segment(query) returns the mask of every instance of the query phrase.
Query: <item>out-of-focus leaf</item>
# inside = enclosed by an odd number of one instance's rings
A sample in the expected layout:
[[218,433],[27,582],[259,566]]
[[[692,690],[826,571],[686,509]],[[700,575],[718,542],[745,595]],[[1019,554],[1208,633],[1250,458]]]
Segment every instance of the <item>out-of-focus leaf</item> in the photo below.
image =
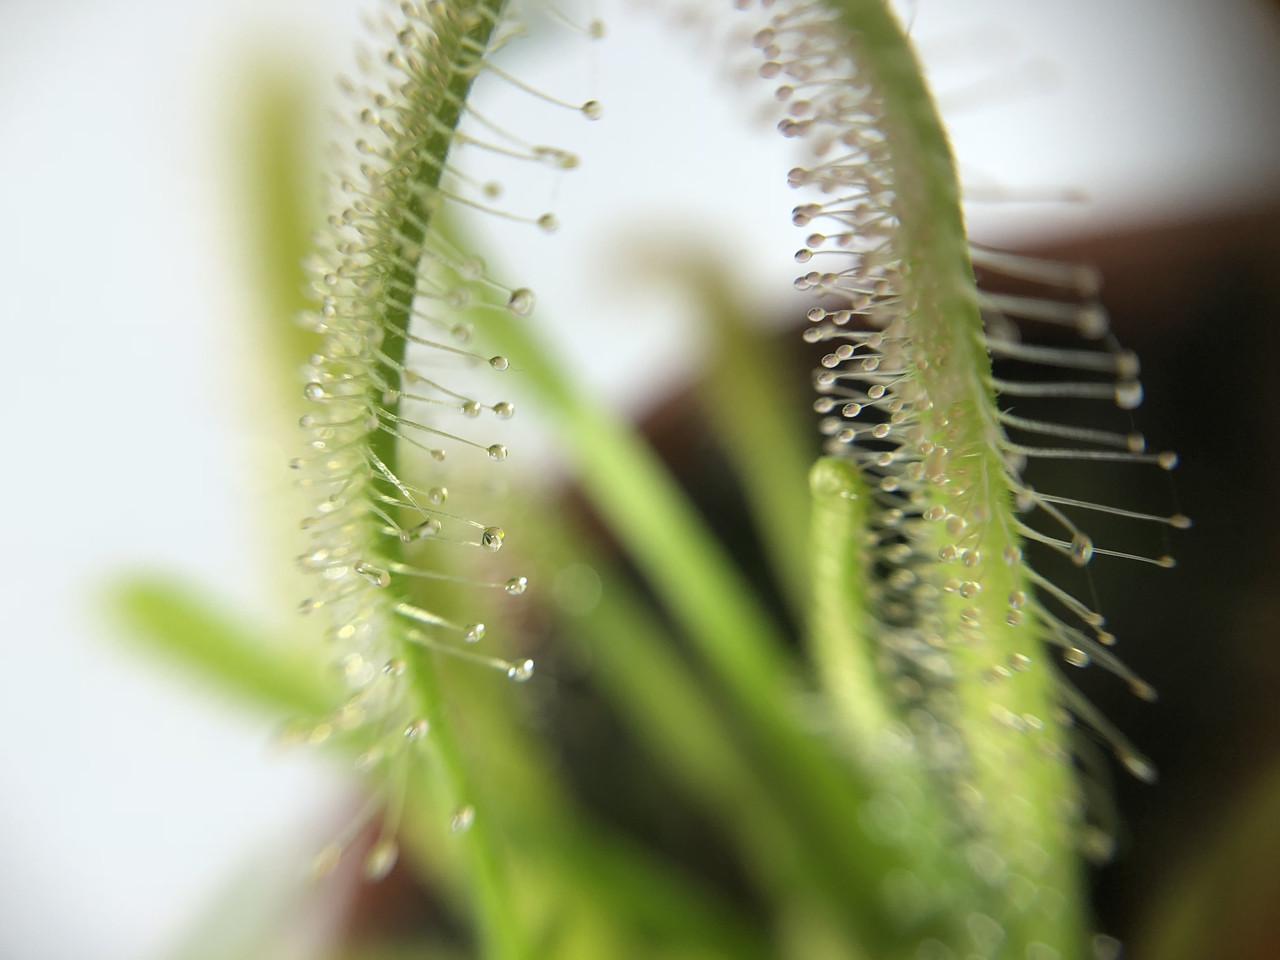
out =
[[124,633],[134,643],[206,679],[223,691],[278,713],[284,712],[303,717],[318,717],[331,710],[338,701],[337,686],[329,681],[314,657],[310,657],[226,614],[225,606],[198,589],[165,577],[136,575],[115,585],[109,592],[109,603]]
[[1275,913],[1280,897],[1280,767],[1273,767],[1234,804],[1233,811],[1197,849],[1200,853],[1173,874],[1133,942],[1132,956],[1138,960],[1203,960],[1210,957],[1237,960],[1267,960],[1280,955],[1280,924]]

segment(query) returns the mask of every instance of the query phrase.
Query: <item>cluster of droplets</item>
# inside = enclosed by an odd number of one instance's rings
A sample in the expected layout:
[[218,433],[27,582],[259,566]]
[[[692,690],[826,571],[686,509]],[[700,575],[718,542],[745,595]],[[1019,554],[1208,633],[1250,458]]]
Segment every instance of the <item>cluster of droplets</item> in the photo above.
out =
[[[558,227],[554,214],[521,215],[489,205],[503,192],[496,183],[477,184],[454,164],[459,149],[492,150],[514,159],[566,169],[578,166],[576,156],[559,148],[531,145],[485,120],[497,143],[456,129],[468,113],[470,85],[481,72],[490,72],[534,95],[548,98],[495,66],[491,58],[522,29],[504,16],[501,0],[400,2],[398,18],[387,15],[371,23],[383,52],[362,57],[360,80],[342,80],[341,87],[353,102],[353,151],[340,151],[346,170],[333,180],[334,211],[311,267],[318,309],[303,320],[323,338],[305,373],[304,397],[315,409],[301,418],[308,451],[291,464],[314,506],[301,523],[307,543],[297,562],[314,575],[315,588],[300,610],[321,616],[349,695],[333,716],[299,734],[316,743],[335,733],[357,731],[372,744],[357,761],[361,769],[385,769],[390,788],[382,835],[367,856],[366,873],[379,878],[394,866],[399,797],[411,751],[431,742],[430,729],[409,689],[404,645],[421,647],[498,670],[516,684],[533,678],[534,662],[485,654],[486,624],[455,621],[415,601],[416,585],[429,581],[491,588],[513,598],[526,594],[528,579],[517,575],[499,581],[478,580],[455,573],[444,543],[497,554],[507,536],[500,526],[452,510],[443,465],[458,452],[501,463],[510,455],[505,443],[468,437],[471,423],[509,421],[517,412],[509,399],[483,400],[457,384],[458,378],[508,371],[508,358],[475,351],[470,311],[499,308],[523,319],[535,310],[534,292],[498,283],[479,257],[459,248],[440,231],[436,214],[452,204],[552,231]],[[316,872],[331,870],[349,837],[319,856]],[[601,114],[597,101],[570,106],[592,120]],[[465,831],[474,813],[454,817],[454,830]]]

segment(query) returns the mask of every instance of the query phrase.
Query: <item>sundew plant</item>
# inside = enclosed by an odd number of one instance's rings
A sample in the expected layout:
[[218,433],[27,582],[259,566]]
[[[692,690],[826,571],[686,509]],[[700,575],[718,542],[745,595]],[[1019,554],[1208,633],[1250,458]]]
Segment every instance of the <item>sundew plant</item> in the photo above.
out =
[[[968,239],[956,162],[903,21],[884,0],[739,0],[716,14],[732,21],[798,160],[776,174],[794,188],[795,257],[816,416],[786,404],[790,371],[761,341],[715,268],[689,263],[672,271],[693,287],[721,344],[709,400],[734,424],[718,436],[749,503],[789,616],[768,608],[642,439],[573,384],[538,338],[537,277],[500,277],[457,224],[460,210],[477,211],[511,230],[556,231],[558,220],[467,170],[473,155],[575,171],[573,152],[534,141],[514,117],[492,116],[472,96],[482,74],[598,122],[608,104],[544,93],[504,66],[506,46],[531,42],[529,23],[564,30],[584,46],[606,38],[606,24],[532,1],[406,0],[373,15],[378,40],[357,77],[342,79],[345,142],[331,177],[331,208],[306,261],[311,289],[298,333],[282,339],[301,392],[297,563],[308,576],[297,647],[270,643],[161,583],[134,583],[123,599],[134,629],[274,711],[291,740],[324,744],[362,777],[370,800],[314,859],[313,882],[336,884],[353,863],[368,883],[409,870],[448,916],[411,943],[335,945],[333,955],[516,958],[731,957],[1073,960],[1117,955],[1118,944],[1093,928],[1085,892],[1085,862],[1110,855],[1105,798],[1081,742],[1102,741],[1129,775],[1154,780],[1153,766],[1077,692],[1065,673],[1095,662],[1146,700],[1155,692],[1119,660],[1102,614],[1080,589],[1099,559],[1172,566],[1168,553],[1093,541],[1087,519],[1101,512],[1131,521],[1135,532],[1188,527],[1188,519],[1032,485],[1038,460],[1172,470],[1176,456],[1149,450],[1128,414],[1142,402],[1138,359],[1112,336],[1093,269],[998,251]],[[529,636],[557,636],[552,661],[577,664],[634,751],[635,795],[681,811],[710,853],[703,861],[616,815],[564,767],[579,763],[537,716],[555,712],[558,693],[535,667]],[[626,559],[611,555],[578,513],[519,471],[517,398],[553,422],[593,512]]]

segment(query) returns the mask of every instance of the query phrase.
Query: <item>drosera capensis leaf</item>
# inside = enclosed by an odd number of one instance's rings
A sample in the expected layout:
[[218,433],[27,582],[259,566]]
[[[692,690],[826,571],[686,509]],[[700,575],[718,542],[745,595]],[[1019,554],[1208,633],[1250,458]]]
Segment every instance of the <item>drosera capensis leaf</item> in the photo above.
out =
[[[508,310],[524,315],[533,308],[530,292],[498,283],[475,254],[449,244],[434,224],[445,206],[466,206],[536,229],[555,230],[554,214],[527,215],[489,205],[482,189],[453,163],[458,147],[483,145],[462,129],[475,79],[485,71],[528,89],[494,63],[494,54],[520,34],[503,0],[409,1],[372,24],[388,42],[360,81],[345,80],[356,128],[345,169],[334,178],[335,210],[312,267],[319,308],[312,322],[323,343],[311,362],[304,393],[316,411],[303,417],[309,451],[293,463],[315,506],[302,523],[311,541],[299,561],[315,575],[316,590],[301,608],[322,618],[353,691],[339,719],[379,730],[385,745],[374,764],[392,769],[425,761],[434,776],[432,785],[468,865],[478,949],[483,956],[506,960],[529,954],[507,869],[486,810],[479,808],[469,769],[442,697],[435,656],[446,655],[493,667],[519,683],[532,677],[532,660],[507,660],[485,649],[494,642],[483,623],[450,618],[412,602],[412,585],[420,578],[452,576],[447,559],[416,549],[500,551],[506,535],[500,526],[450,511],[440,463],[460,455],[502,462],[509,456],[505,443],[473,436],[472,420],[490,427],[514,413],[507,401],[484,402],[440,369],[441,364],[483,367],[498,375],[509,367],[505,356],[482,356],[469,347],[470,328],[458,314],[477,290],[501,290]],[[393,792],[368,872],[381,875],[394,859],[396,821],[404,799]],[[587,120],[600,114],[590,100],[580,107]]]
[[[779,2],[753,40],[766,60],[760,69],[788,110],[778,129],[808,148],[808,158],[789,172],[791,186],[807,192],[792,221],[809,232],[794,258],[807,268],[795,287],[815,299],[805,340],[827,346],[814,379],[829,452],[854,462],[867,526],[849,531],[870,547],[846,552],[847,582],[857,584],[867,614],[858,622],[840,608],[849,598],[832,595],[825,606],[844,622],[847,645],[868,649],[832,656],[841,641],[820,627],[818,652],[868,695],[848,700],[855,730],[874,724],[881,690],[895,702],[951,811],[955,847],[984,894],[981,918],[953,948],[1003,955],[1081,956],[1086,925],[1078,846],[1082,843],[1081,796],[1071,758],[1065,707],[1105,735],[1127,767],[1143,776],[1146,764],[1060,679],[1048,651],[1080,636],[1083,651],[1112,643],[1100,616],[1026,564],[1022,544],[1027,538],[1049,545],[1081,567],[1102,551],[1058,508],[1065,502],[1040,495],[1021,480],[1024,461],[1039,458],[1146,463],[1172,469],[1172,454],[1147,454],[1137,436],[1016,418],[997,407],[997,395],[1099,398],[1129,410],[1141,400],[1136,359],[1118,347],[1096,302],[1096,278],[1087,270],[986,251],[969,243],[951,147],[909,40],[888,4],[874,0],[831,0],[823,4]],[[992,376],[992,355],[1109,377],[1050,385],[1016,382]],[[991,271],[1051,288],[1043,297],[983,294],[974,281],[974,261]],[[1088,350],[1022,344],[1018,321],[1076,333]],[[1068,534],[1050,535],[1024,521],[1017,511],[1036,508]],[[1142,697],[1151,689],[1112,660],[1111,667]],[[880,682],[859,675],[850,658],[874,662]],[[1055,603],[1082,622],[1083,629],[1063,623],[1046,605]],[[1010,439],[1013,428],[1059,441],[1048,444]]]
[[[834,86],[814,96],[813,112],[782,121],[783,134],[813,141],[815,154],[843,151],[790,172],[796,188],[833,184],[843,198],[797,206],[795,220],[814,232],[796,260],[823,265],[797,279],[797,287],[820,297],[824,305],[811,311],[813,341],[835,341],[816,378],[822,406],[844,415],[829,419],[832,451],[854,458],[868,488],[882,500],[879,526],[861,534],[877,537],[877,560],[887,571],[863,631],[914,723],[910,730],[954,805],[955,840],[990,893],[964,948],[1025,954],[1036,942],[1069,956],[1080,956],[1083,899],[1074,848],[1075,785],[1060,726],[1053,679],[1029,630],[1006,623],[1012,598],[1026,593],[1002,453],[991,428],[995,407],[952,154],[911,45],[887,5],[879,2],[833,2],[829,6],[787,5],[755,39],[766,55],[765,74],[786,74],[789,65],[824,55],[815,77]],[[829,238],[818,229],[852,233],[852,245],[825,256]],[[952,575],[941,557],[970,560]],[[1029,888],[1022,897],[1009,896],[1011,881]]]

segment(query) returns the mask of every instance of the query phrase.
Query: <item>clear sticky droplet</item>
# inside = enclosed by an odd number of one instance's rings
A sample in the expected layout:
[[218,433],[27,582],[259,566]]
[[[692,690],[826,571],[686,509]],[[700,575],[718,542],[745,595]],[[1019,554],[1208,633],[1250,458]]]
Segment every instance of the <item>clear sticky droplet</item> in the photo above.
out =
[[482,406],[478,401],[472,400],[467,400],[460,405],[461,412],[466,416],[471,418],[478,417],[482,410]]
[[1094,550],[1093,543],[1087,535],[1077,534],[1072,538],[1070,550],[1070,558],[1075,565],[1083,567],[1089,563],[1093,556]]
[[488,361],[491,368],[500,371],[506,371],[509,367],[509,362],[507,358],[503,356],[493,356]]
[[428,734],[430,728],[429,721],[424,718],[420,718],[406,725],[404,732],[404,736],[406,740],[413,741],[420,740]]
[[483,639],[486,633],[486,626],[482,623],[468,624],[464,629],[464,640],[469,643],[476,643]]
[[515,413],[515,408],[512,403],[505,401],[501,401],[493,405],[493,413],[500,419],[509,419],[513,417]]
[[384,588],[390,585],[391,581],[390,573],[384,569],[367,562],[362,561],[354,565],[355,572],[374,586]]
[[501,549],[505,536],[505,532],[500,527],[489,527],[485,528],[481,536],[481,545],[488,550],[496,552]]
[[423,539],[427,539],[436,535],[442,530],[442,524],[438,519],[430,518],[406,532],[400,538],[406,542]]
[[520,316],[526,316],[531,313],[535,305],[536,300],[534,292],[527,288],[518,288],[511,293],[507,305],[509,310],[513,313]]
[[1119,408],[1129,410],[1135,409],[1141,405],[1144,395],[1141,383],[1137,381],[1124,381],[1117,384],[1115,390],[1115,402]]
[[451,818],[450,823],[450,831],[457,834],[465,833],[471,828],[474,823],[475,817],[475,809],[469,804],[458,809]]
[[1062,658],[1069,664],[1073,666],[1082,668],[1087,666],[1091,660],[1090,656],[1087,652],[1079,648],[1073,647],[1066,650]]
[[536,224],[543,232],[550,233],[556,232],[559,228],[559,222],[557,217],[552,213],[548,212],[543,214],[537,218]]
[[490,459],[496,461],[503,461],[507,459],[508,453],[507,447],[502,444],[496,443],[489,446],[486,451]]
[[387,839],[378,842],[370,851],[364,862],[364,873],[366,878],[375,882],[385,879],[392,871],[398,859],[399,853],[398,844],[393,840]]
[[510,666],[507,671],[507,677],[513,681],[519,683],[526,682],[531,679],[534,673],[535,667],[534,661],[530,659],[526,659]]
[[1145,783],[1154,783],[1157,778],[1157,771],[1153,763],[1144,757],[1135,753],[1124,751],[1119,754],[1120,761],[1130,773]]
[[522,595],[526,592],[528,585],[528,579],[523,576],[519,576],[508,579],[504,585],[504,590],[508,595],[517,596]]
[[588,119],[594,121],[600,119],[603,113],[603,107],[599,101],[593,99],[585,102],[581,105],[580,109],[583,115]]
[[315,382],[310,382],[304,386],[304,395],[306,399],[316,401],[325,399],[327,395],[322,384]]

